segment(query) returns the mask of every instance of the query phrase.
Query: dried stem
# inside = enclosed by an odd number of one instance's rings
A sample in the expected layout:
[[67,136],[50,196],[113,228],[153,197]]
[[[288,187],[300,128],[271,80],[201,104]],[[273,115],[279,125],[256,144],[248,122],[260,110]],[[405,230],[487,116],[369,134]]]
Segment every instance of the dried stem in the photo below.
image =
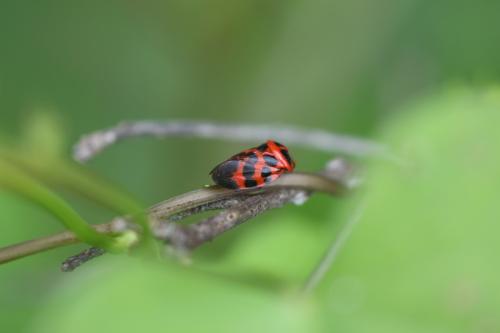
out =
[[[148,212],[152,233],[158,236],[165,227],[165,223],[173,225],[169,220],[178,219],[207,210],[219,208],[228,208],[226,212],[232,209],[228,207],[239,207],[239,213],[243,218],[241,222],[259,213],[271,208],[278,207],[277,203],[253,212],[247,200],[252,199],[254,203],[266,200],[272,193],[285,193],[292,190],[303,192],[323,192],[338,196],[344,192],[344,186],[342,181],[324,174],[291,173],[283,176],[276,181],[261,189],[239,190],[231,190],[215,186],[204,188],[183,194],[160,203],[150,208]],[[25,242],[0,249],[0,264],[29,255],[58,247],[75,243],[79,241],[73,233],[66,231],[62,233]],[[205,227],[203,223],[197,223],[199,230],[192,226],[188,233],[194,235],[192,240],[188,239],[185,244],[200,244],[211,239],[219,234],[218,230],[222,232],[230,228],[221,229],[213,221],[205,224],[219,229],[210,233],[210,237],[199,236],[203,233],[201,229]],[[118,218],[111,222],[94,226],[97,230],[104,233],[114,233],[127,230],[126,218]],[[163,239],[175,243],[170,235]],[[244,206],[247,212],[240,212]],[[282,200],[284,204],[288,200]]]
[[66,231],[64,232],[50,236],[27,241],[20,243],[4,247],[0,249],[0,263],[6,263],[17,259],[44,251],[63,246],[73,244],[78,242],[75,236],[72,232]]
[[115,143],[124,139],[142,136],[169,137],[198,137],[206,139],[225,139],[233,141],[263,141],[271,138],[291,144],[332,153],[339,153],[357,156],[378,156],[395,159],[386,146],[372,141],[345,135],[335,134],[320,130],[309,130],[288,126],[247,125],[235,124],[226,124],[206,122],[172,121],[167,122],[147,121],[138,121],[136,122],[123,122],[114,127],[94,132],[83,137],[74,147],[74,158],[82,162],[88,160]]
[[62,272],[68,272],[72,271],[81,265],[90,260],[104,254],[106,250],[99,248],[91,247],[76,255],[68,258],[62,263],[61,268]]
[[[0,264],[5,263],[31,255],[52,249],[73,244],[80,242],[81,241],[77,239],[75,234],[69,231],[65,231],[58,234],[31,240],[5,247],[0,248]],[[102,233],[109,233],[111,224],[103,224],[95,227],[96,230]]]
[[273,208],[278,208],[289,202],[297,201],[302,202],[307,196],[306,191],[294,189],[277,189],[258,195],[250,195],[242,197],[236,205],[233,200],[232,207],[227,209],[220,213],[195,224],[187,225],[178,225],[170,223],[161,223],[155,229],[157,238],[165,241],[180,250],[191,250],[229,230],[237,226],[251,218]]

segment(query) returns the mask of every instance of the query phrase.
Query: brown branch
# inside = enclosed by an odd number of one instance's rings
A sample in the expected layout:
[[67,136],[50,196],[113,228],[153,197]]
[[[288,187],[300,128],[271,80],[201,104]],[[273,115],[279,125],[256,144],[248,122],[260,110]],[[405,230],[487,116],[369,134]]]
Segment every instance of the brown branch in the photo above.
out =
[[282,207],[285,203],[292,202],[298,198],[302,201],[307,195],[306,191],[294,189],[275,189],[275,190],[256,195],[249,195],[242,198],[238,203],[218,214],[195,224],[187,225],[178,225],[170,223],[160,223],[155,230],[155,236],[159,239],[163,240],[177,249],[182,251],[191,250],[211,240],[225,232],[260,214],[270,209]]
[[[164,228],[164,224],[171,219],[179,219],[206,210],[226,207],[231,211],[232,207],[237,207],[246,203],[243,207],[249,207],[247,200],[258,200],[274,193],[284,193],[292,190],[306,192],[322,192],[334,195],[339,195],[343,193],[345,188],[343,180],[329,176],[339,177],[341,175],[332,172],[325,174],[292,173],[284,175],[276,181],[260,189],[238,190],[231,190],[215,186],[204,188],[183,194],[158,204],[150,208],[148,212],[152,230],[154,234],[159,234],[157,228]],[[0,249],[0,264],[50,249],[75,243],[79,241],[73,233],[66,231],[56,235],[41,238],[6,247]],[[106,233],[114,233],[126,230],[128,226],[125,218],[118,218],[111,222],[94,226],[98,231]],[[201,237],[201,225],[195,236],[197,245],[202,241],[207,241],[212,238],[205,236]],[[214,221],[205,223],[209,226],[219,227]],[[220,233],[216,232],[209,233],[213,238]],[[245,220],[253,216],[245,213],[240,216],[248,216]],[[192,227],[191,232],[196,228]],[[262,211],[272,207],[270,206]]]
[[6,263],[27,256],[44,251],[63,246],[73,244],[78,242],[75,236],[72,232],[66,231],[64,232],[50,236],[27,241],[20,243],[4,247],[0,249],[0,263]]
[[[76,237],[75,234],[69,231],[65,231],[58,234],[31,240],[16,244],[0,248],[0,264],[6,263],[18,259],[34,254],[60,247],[73,244],[80,242]],[[107,233],[111,231],[111,223],[107,224],[98,225],[94,228],[103,233]]]

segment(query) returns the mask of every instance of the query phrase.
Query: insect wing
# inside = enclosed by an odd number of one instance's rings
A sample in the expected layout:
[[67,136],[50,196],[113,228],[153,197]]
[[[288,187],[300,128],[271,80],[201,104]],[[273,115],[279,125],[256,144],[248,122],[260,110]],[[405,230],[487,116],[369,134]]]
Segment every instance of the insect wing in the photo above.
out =
[[240,164],[240,161],[232,159],[230,159],[221,163],[214,168],[210,173],[215,183],[224,187],[229,188],[236,189],[234,188],[239,188],[234,178]]

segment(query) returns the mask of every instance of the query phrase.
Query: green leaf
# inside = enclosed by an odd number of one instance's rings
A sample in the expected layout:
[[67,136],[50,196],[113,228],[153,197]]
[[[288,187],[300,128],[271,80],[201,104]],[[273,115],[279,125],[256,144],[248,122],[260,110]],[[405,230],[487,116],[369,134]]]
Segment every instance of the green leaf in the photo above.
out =
[[393,165],[380,161],[372,166],[366,193],[362,193],[366,201],[366,207],[362,221],[356,226],[353,234],[321,288],[325,306],[324,310],[337,332],[443,332],[500,331],[500,267],[497,263],[500,250],[500,176],[500,90],[478,90],[456,89],[420,103],[409,110],[386,129],[383,141],[392,143],[403,161],[403,165]]
[[207,275],[199,271],[186,269],[165,263],[156,265],[128,259],[121,262],[113,257],[113,265],[106,267],[110,262],[100,261],[97,269],[88,274],[83,270],[68,277],[43,308],[34,324],[34,331],[42,333],[67,332],[69,328],[73,333],[84,332],[154,332],[158,331],[175,332],[215,332],[219,333],[272,332],[310,332],[316,330],[315,309],[307,301],[296,298],[292,295],[273,293],[216,276]]
[[[306,279],[309,273],[323,254],[336,234],[337,222],[329,211],[316,222],[297,213],[308,209],[319,198],[313,197],[305,205],[298,207],[289,205],[282,209],[269,212],[250,221],[232,231],[197,250],[194,260],[197,265],[207,270],[230,275],[237,275],[262,285],[273,288],[287,288],[298,289]],[[204,251],[208,251],[222,243],[226,239],[231,239],[235,241],[229,246],[224,247],[223,253],[214,260],[199,260],[206,259],[203,255]],[[338,198],[325,197],[326,202],[330,203]]]

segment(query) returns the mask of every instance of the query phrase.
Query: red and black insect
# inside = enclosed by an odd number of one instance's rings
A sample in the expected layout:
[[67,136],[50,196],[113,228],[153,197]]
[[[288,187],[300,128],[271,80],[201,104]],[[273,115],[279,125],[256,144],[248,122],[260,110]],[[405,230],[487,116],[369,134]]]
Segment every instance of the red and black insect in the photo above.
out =
[[210,173],[215,183],[221,186],[232,189],[242,189],[254,187],[260,187],[279,178],[284,173],[294,171],[295,163],[290,156],[287,147],[273,140],[269,140],[257,147],[245,150],[233,156],[216,166]]

